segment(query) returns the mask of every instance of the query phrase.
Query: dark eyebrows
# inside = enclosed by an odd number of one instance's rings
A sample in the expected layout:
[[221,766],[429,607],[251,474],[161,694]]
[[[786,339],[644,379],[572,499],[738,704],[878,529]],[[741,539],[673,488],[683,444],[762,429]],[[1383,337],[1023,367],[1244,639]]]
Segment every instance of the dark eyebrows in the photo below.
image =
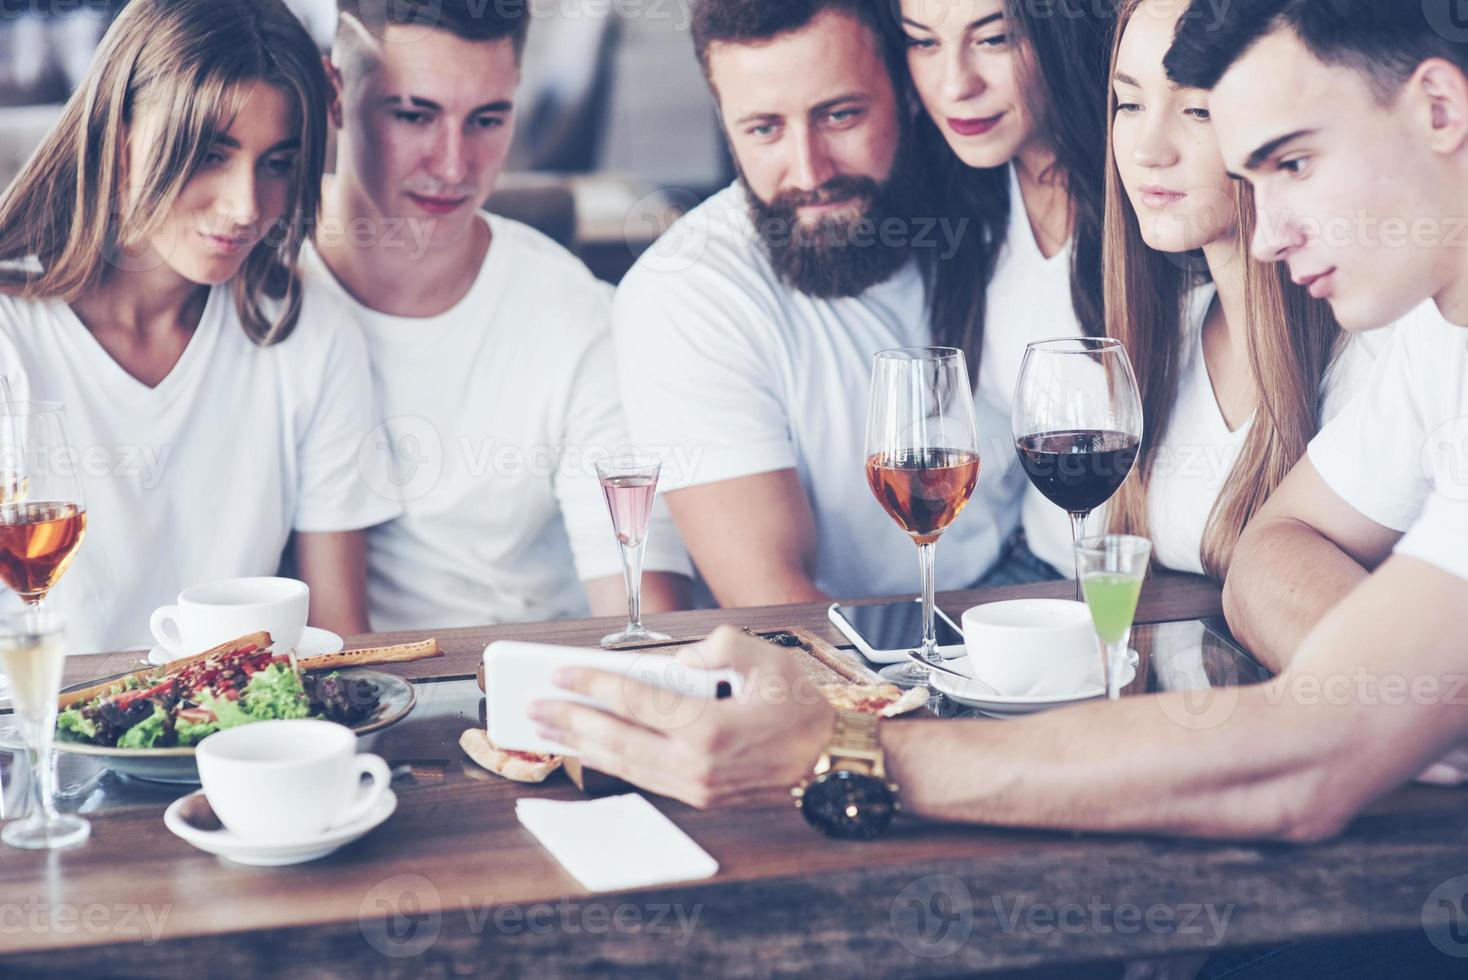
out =
[[[385,105],[398,105],[409,104],[415,107],[436,111],[441,111],[443,107],[434,101],[420,97],[414,96],[391,95],[383,98],[380,104]],[[513,108],[513,100],[504,99],[482,105],[474,109],[470,114],[475,115],[486,112],[501,113],[509,113]]]
[[1250,154],[1244,164],[1245,171],[1253,171],[1258,169],[1273,155],[1292,141],[1307,136],[1314,135],[1317,130],[1307,129],[1293,132],[1269,141],[1259,147]]
[[[978,19],[966,26],[965,31],[974,30],[1005,18],[1005,13],[1000,11]],[[903,15],[902,22],[918,29],[932,33],[934,29]]]
[[[274,145],[265,151],[267,154],[287,150],[299,149],[301,141],[297,138],[289,138]],[[215,144],[234,150],[242,149],[239,141],[227,134],[220,134],[213,139]]]
[[858,93],[847,93],[824,101],[814,106],[809,110],[810,114],[819,114],[830,110],[841,104],[850,102],[867,103],[873,100],[869,95]]
[[[842,104],[849,103],[869,104],[872,100],[872,96],[858,92],[848,92],[823,101],[811,107],[807,112],[811,115],[816,115],[828,111]],[[778,121],[784,118],[780,113],[768,112],[750,112],[736,119],[733,124],[737,126],[744,126],[757,121],[770,122]]]
[[1139,82],[1131,76],[1119,71],[1113,75],[1113,80],[1122,84],[1137,88],[1141,87]]
[[758,121],[763,121],[767,122],[780,120],[781,116],[775,113],[761,112],[752,112],[741,117],[735,121],[735,126],[743,126],[750,123]]

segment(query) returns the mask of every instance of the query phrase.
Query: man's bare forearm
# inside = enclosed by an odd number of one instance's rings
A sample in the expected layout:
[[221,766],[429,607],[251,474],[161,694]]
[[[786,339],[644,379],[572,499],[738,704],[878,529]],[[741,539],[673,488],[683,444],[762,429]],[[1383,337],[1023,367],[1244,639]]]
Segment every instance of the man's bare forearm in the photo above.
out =
[[1369,576],[1367,570],[1330,540],[1300,521],[1280,518],[1250,527],[1239,542],[1224,588],[1223,601],[1228,624],[1237,639],[1264,665],[1277,673],[1288,664],[1306,636],[1346,594]]
[[882,737],[891,776],[900,784],[904,813],[938,820],[992,825],[1158,833],[1215,838],[1319,839],[1336,831],[1336,826],[1316,822],[1309,804],[1324,769],[1343,748],[1339,725],[1272,703],[1266,688],[1236,688],[1214,692],[1214,699],[1236,700],[1222,724],[1202,726],[1199,703],[1185,692],[1127,699],[1113,704],[1094,704],[1006,722],[917,720],[885,723]]
[[1314,841],[1337,834],[1363,806],[1418,772],[1468,736],[1468,721],[1451,691],[1464,670],[1461,638],[1468,607],[1468,582],[1418,559],[1393,558],[1320,620],[1282,674],[1265,685],[1160,694],[1085,705],[1005,723],[918,721],[884,725],[883,743],[908,812],[939,819],[1005,825]]
[[[692,584],[687,577],[675,573],[659,572],[645,572],[642,577],[641,608],[644,613],[655,613],[691,609]],[[624,575],[615,575],[586,580],[583,584],[587,594],[592,616],[618,616],[627,613],[627,601]]]

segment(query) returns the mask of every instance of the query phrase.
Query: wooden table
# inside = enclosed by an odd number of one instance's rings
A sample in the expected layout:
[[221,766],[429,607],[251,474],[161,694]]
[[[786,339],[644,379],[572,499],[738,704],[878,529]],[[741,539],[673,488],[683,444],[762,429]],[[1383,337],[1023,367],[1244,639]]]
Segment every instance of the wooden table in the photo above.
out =
[[[481,973],[550,976],[578,971],[643,976],[889,975],[936,976],[1045,967],[1079,975],[1101,963],[1319,937],[1421,928],[1424,904],[1437,884],[1468,869],[1468,794],[1412,788],[1381,802],[1336,841],[1312,847],[988,830],[900,822],[886,838],[869,844],[826,841],[811,832],[788,803],[738,811],[700,812],[660,798],[654,801],[721,863],[721,873],[707,881],[613,895],[587,894],[516,822],[512,800],[529,795],[572,800],[579,792],[559,775],[539,788],[510,784],[468,764],[455,743],[460,730],[478,723],[478,692],[471,678],[485,642],[507,636],[586,645],[608,630],[604,621],[438,632],[448,656],[395,669],[419,682],[420,705],[411,718],[373,737],[366,747],[413,771],[396,785],[399,809],[381,829],[321,862],[273,870],[234,866],[193,849],[163,828],[161,810],[178,792],[105,776],[80,806],[92,816],[93,837],[84,847],[47,855],[0,848],[0,976],[230,975],[444,976]],[[655,626],[681,636],[698,636],[718,622],[827,631],[824,608],[799,606],[654,616]],[[1148,585],[1139,621],[1160,622],[1218,615],[1218,592],[1199,580],[1166,578]],[[69,682],[128,668],[128,657],[72,658]],[[983,594],[1065,594],[1070,586],[1058,584]],[[955,615],[979,596],[963,592],[941,598]]]

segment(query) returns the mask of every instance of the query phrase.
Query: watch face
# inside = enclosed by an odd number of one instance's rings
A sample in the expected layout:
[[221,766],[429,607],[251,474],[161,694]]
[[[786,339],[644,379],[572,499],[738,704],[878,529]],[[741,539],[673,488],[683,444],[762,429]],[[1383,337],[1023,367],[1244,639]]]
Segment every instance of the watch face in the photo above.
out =
[[896,809],[895,795],[881,779],[845,770],[838,770],[816,778],[806,787],[802,799],[801,813],[811,825],[828,836],[847,839],[871,839],[883,832],[891,822]]

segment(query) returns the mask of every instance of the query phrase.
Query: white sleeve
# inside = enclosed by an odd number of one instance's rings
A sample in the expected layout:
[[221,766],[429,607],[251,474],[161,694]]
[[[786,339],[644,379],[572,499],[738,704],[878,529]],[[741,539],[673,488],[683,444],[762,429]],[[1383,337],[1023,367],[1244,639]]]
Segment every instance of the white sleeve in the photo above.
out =
[[1428,500],[1421,514],[1395,548],[1395,552],[1428,562],[1460,578],[1468,580],[1468,500],[1455,499],[1435,492]]
[[641,445],[666,457],[661,487],[666,491],[796,467],[797,460],[786,409],[775,387],[777,354],[762,348],[755,337],[778,312],[705,264],[674,274],[634,268],[618,290],[614,304],[613,329],[625,408],[633,438]]
[[[620,401],[611,336],[604,330],[585,350],[569,388],[562,449],[554,479],[554,487],[580,581],[622,574],[622,561],[594,464],[598,458],[631,446]],[[691,563],[663,502],[657,500],[644,554],[644,570],[692,575]],[[603,305],[600,312],[603,323],[608,312]]]
[[1331,489],[1365,517],[1389,529],[1406,532],[1416,518],[1431,487],[1419,459],[1426,431],[1416,403],[1414,378],[1421,368],[1414,361],[1408,341],[1412,328],[1399,329],[1388,349],[1379,357],[1365,385],[1318,434],[1309,446],[1309,459]]
[[316,533],[351,531],[371,527],[402,515],[400,503],[381,494],[359,466],[359,451],[382,422],[371,379],[369,355],[360,331],[346,320],[348,313],[317,290],[309,318],[305,306],[297,330],[318,330],[329,337],[320,374],[307,380],[318,395],[297,443],[299,486],[293,529],[299,532]]

